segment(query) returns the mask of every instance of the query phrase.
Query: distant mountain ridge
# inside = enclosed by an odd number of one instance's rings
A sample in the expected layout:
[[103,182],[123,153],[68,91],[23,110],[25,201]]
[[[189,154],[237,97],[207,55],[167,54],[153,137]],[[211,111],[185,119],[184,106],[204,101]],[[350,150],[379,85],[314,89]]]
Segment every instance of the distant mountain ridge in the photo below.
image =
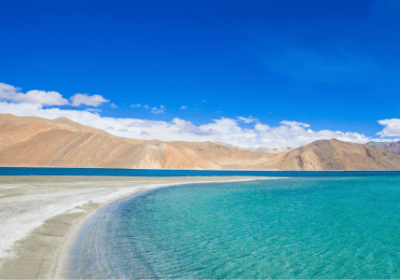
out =
[[385,146],[390,144],[393,142],[383,142],[369,141],[371,142],[367,142],[366,145],[377,147],[385,147]]
[[[39,166],[72,167],[127,168],[205,169],[212,170],[237,169],[250,170],[362,170],[400,170],[400,156],[387,149],[360,144],[343,142],[334,139],[328,140],[320,140],[299,148],[281,152],[275,149],[275,153],[269,153],[253,151],[223,143],[201,142],[187,142],[181,141],[165,142],[157,140],[143,140],[117,137],[104,131],[80,124],[65,118],[51,120],[34,117],[19,117],[8,114],[0,114],[0,166]],[[400,149],[393,147],[396,152]]]
[[387,145],[385,145],[385,148],[389,150],[398,155],[400,155],[400,141],[398,142],[393,142]]
[[393,152],[394,153],[398,155],[400,155],[400,141],[394,142],[377,142],[371,141],[365,144],[368,145],[376,147],[382,147]]
[[213,143],[226,146],[239,150],[250,150],[242,147],[241,147],[230,144],[220,141],[217,141]]

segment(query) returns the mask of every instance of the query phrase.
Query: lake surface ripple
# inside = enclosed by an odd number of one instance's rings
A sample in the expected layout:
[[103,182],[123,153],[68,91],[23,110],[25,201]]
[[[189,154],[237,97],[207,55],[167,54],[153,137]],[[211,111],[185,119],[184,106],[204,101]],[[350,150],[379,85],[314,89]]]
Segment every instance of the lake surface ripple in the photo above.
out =
[[338,178],[303,178],[265,181],[192,185],[164,188],[142,193],[119,201],[104,207],[91,218],[81,232],[74,246],[69,271],[69,278],[199,278],[204,279],[325,278],[400,278],[400,176],[378,176],[372,177]]

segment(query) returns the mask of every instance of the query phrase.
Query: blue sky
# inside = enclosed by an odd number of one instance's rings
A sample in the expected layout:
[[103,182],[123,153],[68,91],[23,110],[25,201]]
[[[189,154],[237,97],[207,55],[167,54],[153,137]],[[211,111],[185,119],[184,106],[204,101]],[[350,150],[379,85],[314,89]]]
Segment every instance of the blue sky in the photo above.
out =
[[[31,114],[49,118],[64,115],[121,136],[138,138],[170,140],[220,140],[248,147],[298,145],[333,136],[347,141],[362,142],[376,138],[397,138],[400,134],[400,51],[400,5],[398,1],[329,1],[117,1],[26,1],[15,0],[1,2],[0,32],[3,40],[0,46],[0,82],[15,89],[3,87],[1,111],[21,115]],[[100,118],[143,121],[151,127],[125,127],[114,124],[104,127]],[[58,92],[65,101],[44,102],[47,92]],[[41,99],[23,96],[33,90],[41,91]],[[84,112],[98,115],[98,123],[94,121],[95,116],[83,117]],[[180,128],[173,119],[189,123]],[[358,134],[355,136],[341,136],[332,132]],[[42,104],[35,109],[26,109],[28,105]],[[153,133],[151,129],[166,130],[161,134]],[[263,130],[256,130],[256,124],[264,125]],[[227,124],[228,119],[236,123],[233,127]],[[327,130],[334,134],[319,133]],[[310,136],[309,129],[317,134]],[[283,121],[297,122],[289,125]]]

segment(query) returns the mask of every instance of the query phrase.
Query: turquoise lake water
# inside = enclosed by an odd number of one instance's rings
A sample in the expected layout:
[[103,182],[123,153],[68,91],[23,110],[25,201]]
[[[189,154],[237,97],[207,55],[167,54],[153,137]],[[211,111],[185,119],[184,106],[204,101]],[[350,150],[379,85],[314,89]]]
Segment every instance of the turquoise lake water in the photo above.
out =
[[29,176],[33,175],[40,176],[133,176],[131,177],[139,176],[151,177],[196,176],[255,176],[278,177],[344,177],[367,176],[400,175],[400,171],[301,171],[255,170],[190,170],[156,169],[129,169],[107,168],[69,168],[47,167],[0,167],[0,176]]
[[400,278],[400,176],[377,176],[373,177],[327,178],[304,178],[234,183],[189,185],[159,189],[142,193],[116,202],[104,207],[91,218],[81,232],[73,248],[69,272],[70,278],[174,278],[215,279],[316,278],[321,279]]

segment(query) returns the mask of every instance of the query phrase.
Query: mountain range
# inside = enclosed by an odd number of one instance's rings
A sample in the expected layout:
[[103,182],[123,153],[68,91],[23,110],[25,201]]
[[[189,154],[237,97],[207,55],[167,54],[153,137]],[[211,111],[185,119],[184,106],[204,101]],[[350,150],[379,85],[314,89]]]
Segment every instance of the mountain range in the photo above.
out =
[[[290,148],[263,150],[258,149],[254,151],[234,146],[221,142],[196,142],[145,140],[117,137],[102,130],[80,124],[63,117],[51,120],[35,117],[19,117],[8,114],[0,114],[0,166],[36,166],[69,167],[128,168],[159,169],[202,169],[225,170],[229,169],[260,170],[400,170],[400,156],[388,149],[367,145],[344,142],[334,139],[317,141],[299,148]],[[400,151],[398,147],[392,151]]]
[[382,147],[389,150],[398,155],[400,155],[400,141],[392,142],[375,142],[371,141],[365,144],[368,145],[376,147]]

